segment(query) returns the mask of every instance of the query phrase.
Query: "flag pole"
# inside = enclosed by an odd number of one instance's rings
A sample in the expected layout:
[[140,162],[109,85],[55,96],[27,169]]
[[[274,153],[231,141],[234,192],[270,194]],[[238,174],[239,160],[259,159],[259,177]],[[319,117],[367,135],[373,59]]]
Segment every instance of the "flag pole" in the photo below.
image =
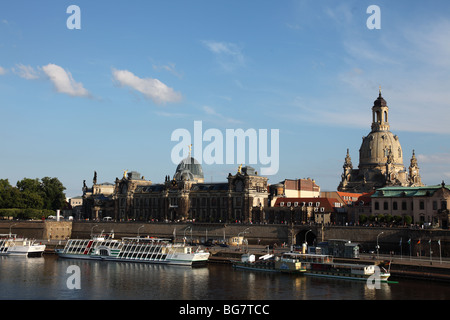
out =
[[440,239],[438,240],[439,248],[440,260],[440,264],[442,264],[442,260],[441,249],[441,244]]
[[432,262],[432,257],[431,242],[431,237],[429,241],[429,245],[430,249],[429,247],[430,255],[430,265]]
[[408,241],[409,247],[410,257],[410,261],[411,259],[411,237]]

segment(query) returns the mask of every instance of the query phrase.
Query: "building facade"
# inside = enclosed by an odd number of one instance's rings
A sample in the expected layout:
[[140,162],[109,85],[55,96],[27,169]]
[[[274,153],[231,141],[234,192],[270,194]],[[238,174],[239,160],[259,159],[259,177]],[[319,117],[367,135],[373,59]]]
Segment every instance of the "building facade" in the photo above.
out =
[[364,137],[359,152],[359,168],[354,170],[348,148],[343,167],[343,172],[339,186],[338,191],[361,193],[373,191],[375,189],[387,186],[423,186],[420,176],[417,160],[413,151],[408,172],[404,166],[403,161],[404,154],[398,136],[393,134],[390,130],[389,117],[389,109],[386,102],[382,96],[380,90],[378,99],[377,97],[372,108],[372,121],[371,131],[368,135]]
[[308,178],[306,179],[286,179],[280,182],[269,186],[269,203],[272,208],[275,204],[277,199],[286,197],[293,198],[308,197],[312,198],[320,196],[320,188],[313,179]]
[[344,205],[334,198],[318,197],[303,197],[299,198],[281,197],[276,199],[274,206],[266,210],[267,212],[266,216],[269,223],[288,223],[292,222],[295,224],[342,224],[346,222],[346,211]]
[[416,187],[387,187],[378,189],[371,197],[372,215],[383,214],[381,215],[404,216],[409,215],[412,219],[412,224],[426,224],[432,226],[448,229],[450,196],[450,187],[445,185],[443,181],[441,185]]
[[164,183],[154,184],[140,176],[138,172],[125,172],[121,180],[116,178],[112,194],[102,195],[95,193],[96,185],[91,188],[84,188],[85,208],[85,217],[98,220],[110,215],[115,221],[186,221],[209,222],[244,222],[249,223],[265,221],[264,210],[268,204],[268,198],[267,177],[259,176],[253,168],[248,166],[244,167],[240,166],[236,174],[228,174],[227,182],[213,183],[204,183],[203,169],[195,159],[189,156],[179,164],[173,177],[166,175]]

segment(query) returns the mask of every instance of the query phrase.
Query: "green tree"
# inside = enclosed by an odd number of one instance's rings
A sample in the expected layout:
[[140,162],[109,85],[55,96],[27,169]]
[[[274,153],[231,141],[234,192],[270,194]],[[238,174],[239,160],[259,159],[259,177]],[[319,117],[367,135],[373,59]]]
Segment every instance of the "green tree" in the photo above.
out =
[[412,222],[412,217],[408,215],[405,215],[403,218],[404,223],[407,225],[411,224]]
[[64,191],[66,189],[60,181],[56,178],[45,177],[42,180],[25,178],[17,182],[16,187],[11,186],[8,179],[0,179],[0,208],[7,209],[35,209],[42,210],[42,209],[54,211],[63,208],[66,202]]
[[17,182],[16,187],[20,191],[21,199],[21,205],[17,208],[26,208],[43,209],[44,203],[45,194],[42,188],[42,185],[39,179],[31,179],[25,178],[22,180]]
[[394,219],[392,215],[388,214],[386,214],[385,217],[385,222],[387,223],[391,223],[393,220]]
[[30,192],[34,192],[38,193],[42,191],[41,184],[38,178],[34,179],[25,178],[22,180],[17,182],[16,187],[22,192],[26,191]]
[[359,222],[360,224],[364,224],[366,223],[368,219],[366,215],[362,214],[359,216]]
[[394,221],[397,225],[401,223],[403,219],[401,216],[395,215],[394,217]]
[[44,209],[51,210],[57,210],[62,208],[65,204],[65,200],[66,198],[64,192],[65,188],[61,182],[57,178],[43,177],[42,180],[42,190],[45,195],[44,200]]
[[23,207],[22,200],[20,193],[20,191],[16,188],[10,185],[8,179],[1,179],[0,182],[0,208],[19,208]]

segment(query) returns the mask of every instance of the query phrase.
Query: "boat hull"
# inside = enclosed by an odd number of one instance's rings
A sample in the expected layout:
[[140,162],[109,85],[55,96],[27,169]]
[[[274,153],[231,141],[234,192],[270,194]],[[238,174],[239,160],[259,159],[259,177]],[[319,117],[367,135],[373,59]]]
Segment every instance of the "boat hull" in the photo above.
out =
[[45,250],[46,245],[35,245],[31,246],[15,246],[10,248],[6,251],[0,253],[0,256],[14,256],[33,257],[37,257],[42,256]]
[[254,264],[253,265],[244,263],[234,263],[233,266],[234,268],[239,269],[255,271],[270,272],[277,273],[281,271],[279,270],[277,270],[271,267],[264,267],[258,266]]
[[[308,271],[304,273],[307,276],[311,276],[320,277],[331,278],[349,280],[365,281],[369,280],[369,282],[372,278],[370,277],[375,277],[376,275],[375,274],[371,275],[348,274],[342,274],[330,272],[314,271]],[[382,273],[384,274],[380,274],[379,279],[380,282],[388,282],[388,280],[390,276],[390,274]]]
[[302,274],[307,271],[304,265],[297,261],[289,261],[278,260],[274,261],[260,261],[256,262],[244,261],[236,261],[233,263],[233,267],[238,269],[242,269],[255,271],[270,272],[283,273],[298,274]]
[[206,265],[209,257],[209,253],[199,253],[192,257],[184,257],[183,255],[172,258],[158,260],[158,259],[120,258],[111,256],[75,254],[70,254],[57,250],[56,253],[60,258],[69,259],[77,259],[88,260],[103,261],[126,262],[142,263],[155,264],[170,265],[189,266],[199,266]]

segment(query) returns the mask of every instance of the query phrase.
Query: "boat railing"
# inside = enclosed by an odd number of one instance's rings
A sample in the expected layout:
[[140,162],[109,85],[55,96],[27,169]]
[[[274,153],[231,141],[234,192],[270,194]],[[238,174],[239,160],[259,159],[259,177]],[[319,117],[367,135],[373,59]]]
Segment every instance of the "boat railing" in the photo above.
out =
[[[123,238],[121,250],[118,256],[120,258],[135,260],[137,259],[141,260],[164,261],[166,258],[168,251],[170,251],[171,246],[166,246],[159,241],[141,241],[141,240],[149,238]],[[134,241],[139,239],[140,241]],[[155,238],[152,239],[155,240]]]
[[317,263],[333,263],[333,256],[329,255],[315,254],[310,254],[293,252],[289,252],[284,254],[285,256],[289,256],[294,257],[302,262]]

